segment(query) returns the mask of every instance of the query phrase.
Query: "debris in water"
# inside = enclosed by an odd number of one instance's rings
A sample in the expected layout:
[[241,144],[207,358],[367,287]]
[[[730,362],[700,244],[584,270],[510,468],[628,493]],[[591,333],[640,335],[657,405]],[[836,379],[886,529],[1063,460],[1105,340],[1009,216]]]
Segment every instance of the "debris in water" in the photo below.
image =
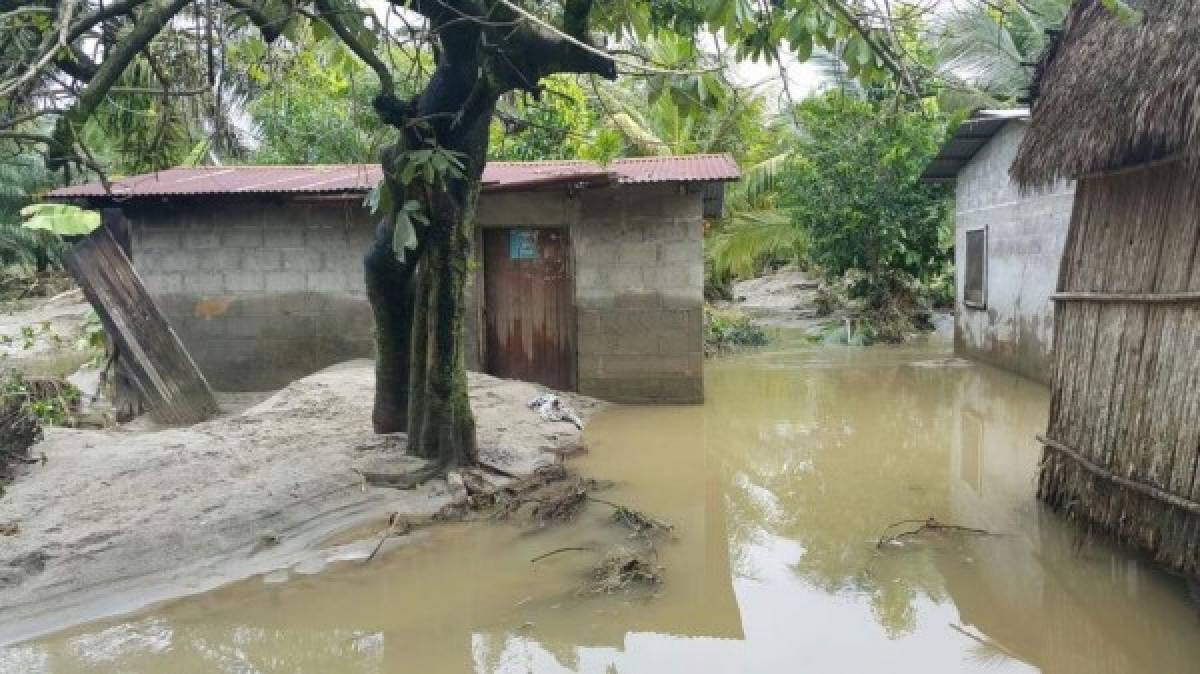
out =
[[14,536],[18,534],[20,530],[19,523],[14,522],[0,524],[0,536]]
[[649,537],[653,536],[673,533],[674,527],[670,524],[652,517],[644,513],[622,505],[593,497],[589,497],[592,500],[614,508],[613,519],[618,523],[633,531],[633,536]]
[[540,555],[530,560],[531,563],[535,563],[541,560],[558,554],[563,552],[576,551],[592,551],[594,548],[586,547],[562,547]]
[[[998,536],[1002,535],[982,529],[943,523],[931,516],[923,520],[919,519],[910,519],[900,520],[885,527],[875,547],[880,548],[889,545],[901,545],[904,538],[914,537],[924,532],[931,531],[945,533],[959,533],[983,536]],[[889,535],[889,532],[901,526],[919,524],[917,528]]]
[[602,561],[592,570],[592,581],[581,590],[581,594],[610,594],[638,587],[654,587],[663,583],[662,568],[652,559],[623,547],[618,546],[611,549]]
[[531,499],[535,504],[530,515],[539,522],[560,521],[570,521],[583,509],[589,499],[587,486],[585,481],[579,478],[558,483],[555,487],[543,489],[536,498]]

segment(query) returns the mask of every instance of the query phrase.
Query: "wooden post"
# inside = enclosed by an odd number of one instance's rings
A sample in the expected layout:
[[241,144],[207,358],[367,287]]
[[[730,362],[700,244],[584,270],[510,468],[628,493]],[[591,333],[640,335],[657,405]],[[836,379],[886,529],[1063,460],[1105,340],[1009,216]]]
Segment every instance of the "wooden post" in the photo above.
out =
[[[114,233],[121,230],[105,224],[74,246],[65,257],[67,267],[98,314],[122,362],[123,371],[131,377],[152,417],[161,423],[177,425],[197,423],[213,416],[219,410],[210,387],[162,313],[149,295]],[[121,215],[105,212],[106,222]]]

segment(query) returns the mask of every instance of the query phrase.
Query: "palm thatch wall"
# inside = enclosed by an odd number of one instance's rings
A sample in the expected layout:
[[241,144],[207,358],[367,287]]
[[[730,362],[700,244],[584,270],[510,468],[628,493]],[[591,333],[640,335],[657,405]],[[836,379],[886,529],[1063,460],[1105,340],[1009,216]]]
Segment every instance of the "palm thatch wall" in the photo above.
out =
[[1144,550],[1172,568],[1200,578],[1200,169],[1200,3],[1193,0],[1139,0],[1140,18],[1133,22],[1117,18],[1097,0],[1076,0],[1064,32],[1040,62],[1031,125],[1011,171],[1014,178],[1028,188],[1058,179],[1078,179],[1073,215],[1062,260],[1056,302],[1051,413],[1038,485],[1040,498]]
[[1140,547],[1171,567],[1200,576],[1200,358],[1200,266],[1196,261],[1200,229],[1200,195],[1195,167],[1179,161],[1149,166],[1118,175],[1090,177],[1078,183],[1075,208],[1062,263],[1056,304],[1053,384],[1050,420],[1039,482],[1040,497]]
[[1139,18],[1120,19],[1099,0],[1075,0],[1062,34],[1052,43],[1038,65],[1033,90],[1033,123],[1024,139],[1011,173],[1018,183],[1028,187],[1182,154],[1200,155],[1200,3],[1195,0],[1125,0],[1140,11]]

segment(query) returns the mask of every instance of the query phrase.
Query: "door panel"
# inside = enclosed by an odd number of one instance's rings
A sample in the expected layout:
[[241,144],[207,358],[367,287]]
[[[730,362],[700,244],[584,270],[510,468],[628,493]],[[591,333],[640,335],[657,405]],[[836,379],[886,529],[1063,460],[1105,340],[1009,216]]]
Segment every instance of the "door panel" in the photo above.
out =
[[575,364],[573,282],[568,235],[565,228],[489,228],[484,230],[485,359],[487,372],[496,376],[531,381],[561,390],[573,390],[575,386]]

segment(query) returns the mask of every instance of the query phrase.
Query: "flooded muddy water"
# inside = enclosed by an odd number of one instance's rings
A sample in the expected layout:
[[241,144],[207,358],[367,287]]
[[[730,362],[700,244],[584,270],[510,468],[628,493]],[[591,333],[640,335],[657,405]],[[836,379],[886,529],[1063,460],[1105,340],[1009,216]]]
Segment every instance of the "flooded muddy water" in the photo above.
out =
[[[599,549],[626,542],[625,533],[608,522],[609,509],[593,504],[576,524],[541,529],[489,522],[432,527],[367,565],[351,564],[316,574],[248,581],[136,614],[77,628],[0,652],[1,672],[625,672],[959,672],[1164,673],[1200,671],[1200,620],[1186,584],[1103,542],[1081,540],[1077,529],[1041,509],[1034,498],[1035,434],[1044,428],[1049,393],[1037,383],[951,358],[943,344],[894,348],[814,347],[787,341],[773,347],[707,364],[707,404],[693,407],[617,407],[599,416],[586,431],[591,453],[574,462],[585,474],[618,482],[603,498],[629,504],[675,524],[678,539],[658,546],[667,581],[655,595],[577,596],[597,553],[572,550],[532,563],[537,555],[565,546]],[[997,535],[928,532],[879,548],[880,534],[892,521],[932,517],[940,522],[984,529]]]

